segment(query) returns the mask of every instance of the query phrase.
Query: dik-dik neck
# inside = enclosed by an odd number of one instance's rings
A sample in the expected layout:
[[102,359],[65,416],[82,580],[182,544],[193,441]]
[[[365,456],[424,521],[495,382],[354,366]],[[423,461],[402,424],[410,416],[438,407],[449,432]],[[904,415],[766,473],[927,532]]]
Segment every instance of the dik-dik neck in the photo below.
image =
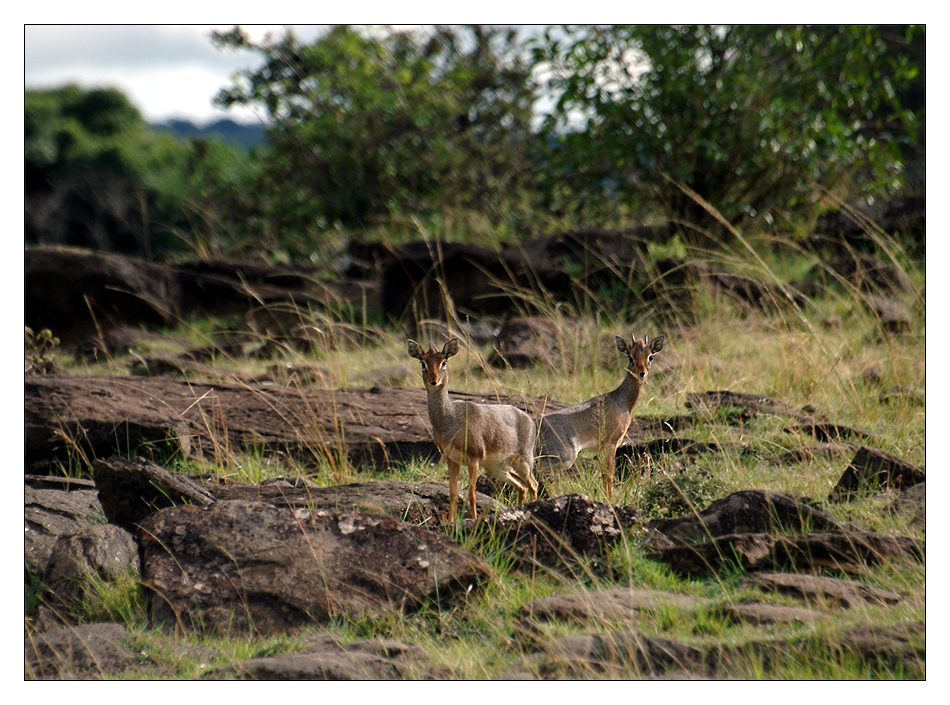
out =
[[632,411],[637,402],[641,390],[642,382],[637,376],[626,369],[624,378],[619,385],[610,395],[618,405]]
[[446,382],[437,387],[427,386],[427,402],[430,421],[434,429],[443,429],[449,426],[454,416],[454,411],[452,402],[449,397]]

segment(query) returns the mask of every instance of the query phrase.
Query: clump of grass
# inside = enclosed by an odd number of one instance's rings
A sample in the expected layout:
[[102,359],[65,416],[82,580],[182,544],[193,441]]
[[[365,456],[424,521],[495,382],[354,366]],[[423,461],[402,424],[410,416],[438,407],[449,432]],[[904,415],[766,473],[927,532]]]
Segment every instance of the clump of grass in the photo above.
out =
[[676,463],[657,473],[644,485],[638,506],[645,518],[672,518],[701,511],[724,494],[724,485],[711,471],[699,466]]

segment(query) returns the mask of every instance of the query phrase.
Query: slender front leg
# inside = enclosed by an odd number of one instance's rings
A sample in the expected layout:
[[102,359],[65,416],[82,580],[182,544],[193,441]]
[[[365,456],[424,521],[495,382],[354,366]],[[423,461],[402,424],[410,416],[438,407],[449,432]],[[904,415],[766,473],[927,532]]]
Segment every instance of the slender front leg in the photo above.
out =
[[608,502],[612,502],[613,498],[613,489],[615,473],[616,453],[616,447],[612,446],[601,453],[600,461],[602,472],[602,476],[606,490]]
[[479,464],[477,460],[473,461],[470,461],[468,466],[469,470],[468,500],[471,507],[472,515],[473,519],[477,519],[477,513],[475,497],[475,488],[478,474]]
[[447,458],[449,474],[449,491],[450,495],[449,518],[449,523],[454,523],[456,515],[456,510],[458,499],[458,483],[460,467],[459,463]]

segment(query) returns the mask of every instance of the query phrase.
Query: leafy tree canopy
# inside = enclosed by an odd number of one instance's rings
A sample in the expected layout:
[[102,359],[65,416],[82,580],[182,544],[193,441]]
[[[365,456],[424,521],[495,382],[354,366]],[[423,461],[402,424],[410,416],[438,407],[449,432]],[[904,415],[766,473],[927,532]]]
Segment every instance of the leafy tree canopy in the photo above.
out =
[[251,105],[263,108],[274,123],[270,136],[272,146],[265,160],[274,215],[287,226],[310,232],[337,222],[355,226],[397,213],[416,213],[444,206],[491,208],[517,190],[527,171],[524,149],[530,138],[531,107],[530,70],[523,52],[517,51],[514,31],[475,26],[440,28],[424,32],[360,32],[348,26],[337,26],[311,44],[301,44],[291,32],[254,44],[239,27],[213,36],[218,47],[256,52],[264,61],[256,68],[242,72],[215,99],[220,106]]
[[[72,84],[56,89],[25,92],[25,202],[26,242],[76,245],[141,254],[187,246],[209,211],[219,214],[249,170],[250,161],[238,149],[213,141],[198,141],[187,144],[149,128],[140,113],[118,89],[84,90]],[[227,226],[224,218],[215,227]]]
[[907,49],[922,29],[909,26],[897,42],[887,42],[879,28],[871,26],[568,26],[551,27],[533,45],[534,59],[555,102],[541,130],[557,146],[550,159],[559,180],[574,195],[593,187],[603,197],[647,198],[656,194],[672,214],[698,222],[711,220],[692,194],[704,199],[734,223],[763,214],[771,218],[807,212],[815,205],[815,194],[849,184],[875,196],[898,188],[901,175],[900,146],[914,135],[916,115],[900,105],[898,94],[919,71]]

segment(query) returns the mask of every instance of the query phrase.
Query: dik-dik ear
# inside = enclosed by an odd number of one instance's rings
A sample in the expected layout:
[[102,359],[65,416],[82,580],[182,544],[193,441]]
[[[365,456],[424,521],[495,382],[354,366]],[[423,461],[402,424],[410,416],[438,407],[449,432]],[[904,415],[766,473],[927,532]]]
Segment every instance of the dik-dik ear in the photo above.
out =
[[413,340],[409,339],[408,342],[408,353],[411,357],[422,360],[423,356],[423,351],[421,347],[418,343]]
[[659,352],[663,348],[665,341],[665,335],[660,335],[652,341],[650,345],[650,349],[653,354]]
[[619,336],[615,336],[615,342],[617,349],[621,352],[629,356],[633,354],[632,353],[629,343],[623,338]]
[[458,353],[459,347],[459,343],[457,338],[453,338],[445,344],[442,351],[442,355],[446,359]]

